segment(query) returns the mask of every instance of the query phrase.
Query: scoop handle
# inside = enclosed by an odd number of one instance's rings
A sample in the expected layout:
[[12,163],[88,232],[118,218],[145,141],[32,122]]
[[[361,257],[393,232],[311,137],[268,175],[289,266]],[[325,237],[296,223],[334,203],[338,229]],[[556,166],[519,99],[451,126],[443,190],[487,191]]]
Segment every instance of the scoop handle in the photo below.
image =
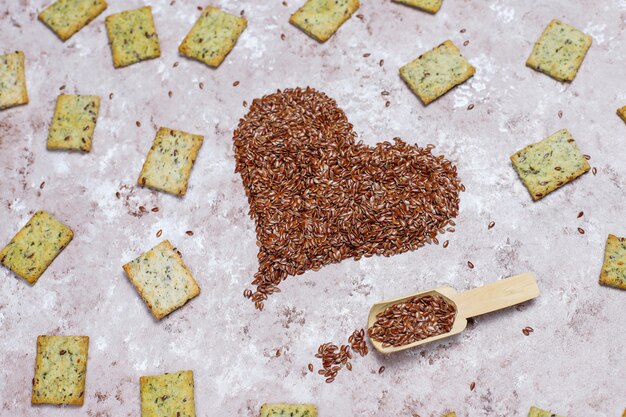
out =
[[497,281],[459,294],[455,299],[456,304],[460,314],[467,318],[484,314],[515,305],[537,297],[540,293],[534,273],[527,272],[522,274]]

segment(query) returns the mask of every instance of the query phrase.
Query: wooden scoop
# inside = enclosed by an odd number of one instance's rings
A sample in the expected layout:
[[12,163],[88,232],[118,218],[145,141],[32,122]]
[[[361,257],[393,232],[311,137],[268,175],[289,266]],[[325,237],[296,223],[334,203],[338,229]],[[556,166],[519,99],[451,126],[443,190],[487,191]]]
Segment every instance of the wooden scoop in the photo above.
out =
[[535,277],[533,273],[525,273],[504,279],[461,293],[450,287],[441,287],[374,304],[370,311],[368,321],[368,328],[372,327],[376,320],[376,315],[392,305],[405,302],[415,297],[431,295],[439,295],[456,308],[456,317],[451,330],[447,333],[420,340],[406,345],[398,346],[383,347],[381,342],[370,338],[370,341],[377,350],[382,353],[391,353],[400,351],[430,342],[458,334],[466,328],[468,318],[491,312],[518,304],[537,297],[540,293]]

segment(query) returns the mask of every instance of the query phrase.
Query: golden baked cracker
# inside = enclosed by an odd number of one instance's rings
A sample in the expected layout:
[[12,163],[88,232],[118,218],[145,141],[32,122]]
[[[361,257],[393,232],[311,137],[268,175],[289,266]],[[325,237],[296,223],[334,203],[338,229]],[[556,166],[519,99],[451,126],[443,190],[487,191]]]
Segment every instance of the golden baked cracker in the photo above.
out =
[[457,417],[455,412],[450,412],[448,413],[447,413],[441,416],[444,417]]
[[320,42],[324,42],[330,38],[339,28],[360,6],[359,0],[307,0],[305,4],[290,17],[290,22],[310,36]]
[[89,336],[37,336],[37,351],[35,375],[33,379],[32,404],[60,404],[83,405],[85,388],[86,371],[88,355]]
[[614,287],[622,289],[626,289],[626,238],[621,238],[611,234],[609,234],[607,239],[605,251],[604,261],[599,281],[600,284]]
[[124,67],[145,60],[156,58],[160,56],[160,46],[152,14],[152,10],[150,6],[146,6],[138,9],[126,11],[108,16],[106,20],[107,31],[110,42],[113,58],[115,68]]
[[263,404],[260,411],[260,417],[317,417],[318,414],[316,405],[311,404]]
[[426,105],[438,98],[457,85],[462,83],[474,75],[475,69],[461,54],[459,50],[450,40],[446,40],[444,43],[421,55],[416,59],[400,68],[400,75],[409,87],[422,101]]
[[203,11],[200,17],[196,22],[179,47],[179,52],[183,55],[193,58],[213,67],[218,67],[235,45],[240,35],[245,29],[247,25],[247,21],[245,18],[233,15],[211,6],[207,6]]
[[48,135],[47,145],[47,149],[77,150],[85,152],[90,152],[92,145],[92,140],[98,115],[100,102],[100,97],[96,96],[66,95],[60,95],[57,100],[55,111]]
[[25,279],[31,284],[35,284],[39,278],[52,262],[69,243],[73,237],[73,233],[70,228],[45,211],[37,211],[26,224],[0,252],[0,263],[6,266],[19,276]]
[[148,306],[157,320],[161,319],[182,306],[200,293],[200,289],[195,280],[178,253],[167,239],[147,252],[122,267],[144,301]]
[[592,42],[592,37],[561,21],[554,19],[548,25],[537,42],[536,42],[528,59],[526,65],[536,70],[544,73],[559,81],[572,81],[575,77],[580,66]]
[[532,405],[529,411],[528,416],[529,417],[562,417],[548,411],[542,410],[533,406]]
[[193,372],[189,370],[153,376],[141,376],[140,381],[141,403],[141,413],[142,417],[195,417],[194,385]]
[[0,110],[7,109],[16,106],[26,104],[29,102],[27,91],[24,64],[24,53],[19,51],[0,56]]
[[138,180],[139,185],[181,196],[186,193],[188,180],[196,158],[204,139],[203,135],[197,135],[162,127],[158,131],[152,146],[147,156]]
[[569,131],[562,129],[543,140],[525,147],[514,154],[510,158],[521,179],[534,200],[538,200],[558,188],[589,171],[590,167]]
[[624,122],[626,122],[626,106],[623,106],[617,110],[617,114],[621,117]]
[[108,5],[105,0],[59,0],[49,6],[40,13],[38,17],[44,23],[64,41],[80,30],[94,19],[106,9]]
[[394,2],[403,4],[418,8],[428,12],[434,14],[438,12],[442,4],[443,0],[393,0]]

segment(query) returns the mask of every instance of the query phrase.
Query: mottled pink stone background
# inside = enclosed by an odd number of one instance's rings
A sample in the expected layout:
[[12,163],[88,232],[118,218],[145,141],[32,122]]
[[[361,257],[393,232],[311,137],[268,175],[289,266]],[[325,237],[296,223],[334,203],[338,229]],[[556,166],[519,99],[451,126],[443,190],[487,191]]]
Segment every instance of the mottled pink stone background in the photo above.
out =
[[[256,416],[263,402],[315,402],[322,417],[436,416],[453,409],[461,416],[525,416],[532,403],[570,417],[619,417],[626,405],[625,291],[597,285],[607,233],[626,236],[625,125],[614,112],[626,102],[626,1],[448,1],[435,16],[384,0],[363,0],[360,10],[325,45],[316,43],[287,22],[302,1],[210,1],[234,14],[244,10],[250,24],[233,51],[217,70],[179,56],[176,48],[206,4],[179,0],[127,1],[111,0],[108,10],[64,44],[35,17],[49,0],[1,0],[0,5],[0,50],[24,50],[30,105],[0,112],[0,245],[4,245],[38,208],[48,210],[72,227],[76,237],[33,287],[0,267],[0,416],[140,416],[139,376],[186,369],[194,370],[197,416]],[[234,171],[232,132],[246,110],[241,104],[279,88],[311,85],[334,97],[350,118],[362,141],[371,144],[398,136],[409,142],[437,144],[437,150],[456,162],[465,186],[456,233],[440,237],[450,247],[432,246],[399,256],[348,261],[288,280],[260,313],[242,295],[257,268],[255,236],[240,178]],[[370,305],[379,300],[445,284],[463,290],[527,270],[536,272],[542,294],[536,301],[479,318],[461,336],[388,357],[373,354],[354,360],[354,372],[342,371],[332,385],[306,370],[320,342],[345,342],[351,331],[364,325]],[[166,319],[156,323],[120,267],[166,237],[179,248],[202,289],[201,295]],[[42,334],[90,335],[90,345],[85,404],[81,407],[30,406],[36,336]],[[562,128],[568,128],[597,169],[534,204],[509,163],[509,154]],[[143,160],[160,125],[206,135],[184,199],[135,186]],[[398,67],[445,40],[450,38],[477,69],[475,77],[425,108],[398,77]],[[524,66],[534,42],[552,18],[559,18],[592,35],[594,42],[573,84],[562,84]],[[104,23],[105,15],[146,4],[152,5],[163,56],[122,69],[113,69]],[[64,84],[66,93],[97,94],[103,98],[91,154],[46,151],[45,142],[57,95]],[[528,338],[520,330],[527,325],[536,329]],[[139,213],[141,205],[160,212]]]

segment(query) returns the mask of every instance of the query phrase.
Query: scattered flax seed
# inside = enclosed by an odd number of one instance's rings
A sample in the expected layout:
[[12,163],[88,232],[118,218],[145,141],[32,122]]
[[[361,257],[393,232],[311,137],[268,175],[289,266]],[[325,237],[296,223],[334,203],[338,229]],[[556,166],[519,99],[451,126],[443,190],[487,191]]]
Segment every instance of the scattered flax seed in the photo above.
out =
[[58,89],[61,90],[65,90],[66,86],[64,85],[63,85]]
[[583,228],[579,227],[577,229],[580,234],[585,234],[585,230]]
[[597,173],[597,169],[598,168],[594,167],[592,169],[592,174],[595,176]]
[[389,91],[383,90],[381,93],[381,95],[386,96],[390,95]]
[[157,238],[161,236],[162,235],[162,231],[161,229],[157,231],[156,236]]
[[385,366],[381,366],[378,371],[379,374],[382,374],[385,370],[386,369]]
[[581,218],[584,214],[584,212],[582,211],[580,211],[577,216],[577,218]]
[[177,60],[175,63],[174,61],[173,68],[176,68],[179,64],[179,63]]
[[283,0],[282,5],[286,7],[288,6],[288,3],[285,1],[284,2]]
[[314,370],[314,368],[312,364],[310,362],[308,365],[308,370],[311,372],[315,371]]
[[348,371],[352,371],[352,364],[351,362],[347,362],[346,365],[346,369],[347,367]]
[[[331,343],[325,343],[319,346],[318,351],[315,357],[321,359],[323,369],[318,370],[318,374],[322,375],[327,383],[333,382],[339,370],[348,363],[352,356],[349,345],[344,345],[338,346]],[[309,370],[313,367],[310,365]]]
[[460,33],[465,33],[466,31],[465,27],[464,29],[463,27],[460,31]]
[[365,329],[355,330],[348,340],[351,346],[352,350],[359,354],[362,358],[368,354],[368,348],[366,342],[364,338],[365,334]]
[[371,53],[366,53],[362,55],[364,56],[362,57],[367,58],[371,56]]
[[116,192],[115,194],[117,196],[115,197],[119,199],[121,195],[120,192]]
[[391,105],[390,101],[386,101],[385,106],[385,107],[389,107]]
[[473,109],[474,108],[474,104],[470,104],[467,108],[468,111]]
[[472,392],[475,388],[476,384],[473,380],[473,382],[471,382],[469,388],[470,386],[470,389]]
[[563,114],[563,112],[561,111],[559,111],[558,114],[559,119],[562,118]]
[[247,107],[248,105],[247,101],[244,100],[242,104],[243,104],[243,107]]
[[384,64],[384,59],[381,59],[379,62],[379,66],[381,66],[381,68]]
[[528,326],[522,329],[522,333],[526,336],[530,336],[528,335],[534,331],[534,329],[532,327]]
[[112,99],[114,95],[115,94],[111,93],[109,95],[109,99],[112,100]]
[[143,206],[139,206],[139,211],[142,212],[147,212],[146,208]]
[[185,232],[188,236],[193,236],[194,232],[193,234],[193,231],[189,230]]
[[276,357],[280,357],[281,355],[281,350],[279,349],[277,349],[275,355]]
[[488,229],[492,229],[495,225],[495,223],[496,222],[492,221],[488,224]]
[[41,183],[39,188],[42,189],[45,187],[45,181],[44,181]]
[[202,90],[204,87],[204,83],[202,82],[199,83],[199,88]]
[[244,16],[245,12],[245,10],[241,10],[240,15],[240,16]]
[[154,207],[150,210],[153,212],[159,212],[159,208],[158,207]]
[[470,261],[467,261],[467,264],[470,269],[473,269],[474,268],[474,264]]
[[245,289],[247,290],[244,290],[243,294],[245,298],[251,298],[252,296],[252,291],[249,289]]
[[170,92],[169,90],[168,95],[170,99],[173,95],[173,92],[171,91]]
[[463,45],[466,46],[469,44],[469,40],[465,40],[467,41],[464,41]]
[[286,39],[286,35],[284,33],[280,35],[281,39],[282,40],[284,41]]
[[357,14],[356,17],[361,20],[365,19],[364,18],[364,15],[362,14]]
[[141,127],[141,125],[140,121],[136,121],[136,125],[137,127]]
[[445,240],[447,241],[444,241],[443,246],[443,248],[447,248],[449,244],[449,240]]
[[590,160],[591,158],[591,156],[586,154],[584,155],[583,155],[586,160]]
[[202,7],[203,6],[197,6],[197,9],[201,11],[203,10]]
[[233,84],[234,87],[238,86],[240,83],[239,81],[235,81]]

